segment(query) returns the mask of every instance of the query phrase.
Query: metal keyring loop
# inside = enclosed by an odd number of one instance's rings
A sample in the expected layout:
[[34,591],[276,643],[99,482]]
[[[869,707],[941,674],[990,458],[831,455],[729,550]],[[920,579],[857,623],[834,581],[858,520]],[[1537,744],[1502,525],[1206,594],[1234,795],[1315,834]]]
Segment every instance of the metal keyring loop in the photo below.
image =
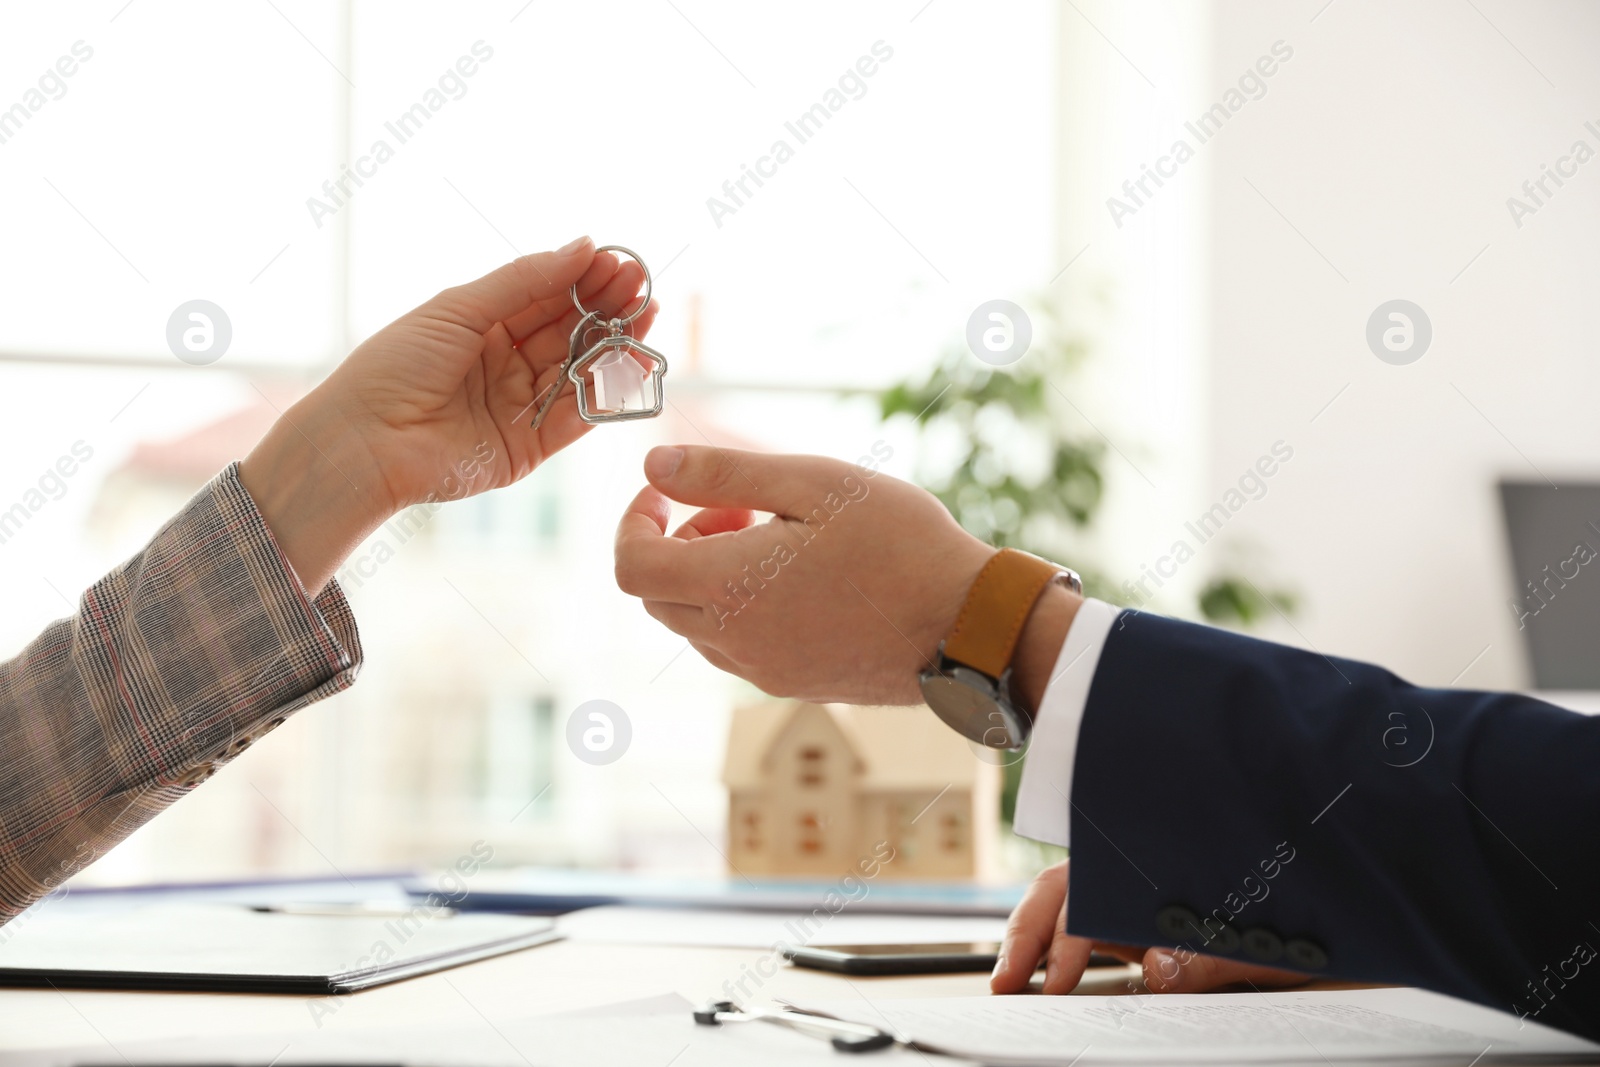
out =
[[[596,254],[609,251],[622,253],[635,260],[643,270],[645,283],[644,298],[639,307],[632,313],[619,319],[613,318],[612,322],[620,322],[621,326],[626,327],[639,317],[649,305],[653,286],[651,274],[641,257],[635,252],[621,245],[608,245],[599,247],[595,250]],[[570,289],[571,298],[579,311],[586,316],[592,313],[582,305],[578,297],[576,283]]]

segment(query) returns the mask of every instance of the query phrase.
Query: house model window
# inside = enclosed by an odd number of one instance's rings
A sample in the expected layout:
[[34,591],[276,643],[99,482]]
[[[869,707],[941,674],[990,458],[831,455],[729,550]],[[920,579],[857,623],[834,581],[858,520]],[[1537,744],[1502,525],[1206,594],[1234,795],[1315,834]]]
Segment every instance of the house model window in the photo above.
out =
[[808,855],[820,854],[823,850],[823,844],[821,822],[815,813],[807,812],[799,817],[800,830],[799,837],[799,847],[801,852]]
[[822,767],[827,751],[819,746],[807,746],[799,751],[800,763],[799,779],[802,786],[819,787],[826,783]]
[[998,833],[999,768],[979,756],[925,708],[865,708],[774,700],[735,709],[723,775],[729,791],[729,863],[741,874],[837,876],[854,869],[884,843],[894,848],[894,859],[883,865],[880,877],[944,879],[972,878],[991,866]]

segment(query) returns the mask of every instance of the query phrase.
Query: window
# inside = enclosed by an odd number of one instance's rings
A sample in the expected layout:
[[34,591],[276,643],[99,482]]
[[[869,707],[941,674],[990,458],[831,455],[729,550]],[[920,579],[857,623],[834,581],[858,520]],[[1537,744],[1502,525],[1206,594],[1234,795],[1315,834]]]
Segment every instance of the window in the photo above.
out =
[[537,537],[540,544],[547,547],[555,545],[558,541],[561,529],[561,517],[560,498],[555,492],[546,491],[540,493],[535,499],[536,516],[535,520]]
[[805,813],[799,817],[800,830],[799,847],[801,852],[807,854],[816,854],[823,851],[822,832],[821,824],[817,816],[813,813]]
[[941,821],[941,846],[945,852],[954,852],[959,851],[965,846],[965,836],[963,830],[963,820],[957,814],[946,814]]
[[826,757],[825,749],[817,746],[807,746],[800,751],[800,770],[799,779],[802,786],[814,788],[824,785],[823,763]]
[[555,700],[548,693],[529,697],[519,693],[489,701],[475,772],[481,775],[477,785],[485,803],[485,815],[503,820],[534,821],[549,817],[554,808],[555,738]]
[[533,753],[531,778],[526,785],[536,792],[535,809],[544,815],[552,809],[555,775],[555,701],[550,695],[541,695],[535,698],[532,710],[533,718]]
[[[341,576],[370,654],[358,686],[303,713],[94,871],[104,877],[147,879],[378,870],[454,861],[465,842],[487,838],[505,862],[627,866],[723,863],[695,829],[724,826],[718,740],[741,689],[645,614],[611,582],[613,534],[650,444],[684,439],[858,458],[882,436],[896,451],[887,473],[909,475],[914,457],[865,392],[926,371],[983,299],[1033,290],[1061,269],[1053,229],[1055,134],[1054,4],[934,5],[914,23],[840,0],[809,7],[698,0],[690,8],[643,4],[624,21],[593,5],[440,5],[411,0],[275,0],[274,4],[114,4],[104,10],[64,4],[0,4],[0,70],[16,72],[2,108],[82,39],[95,53],[1,148],[0,191],[10,205],[0,274],[0,514],[81,440],[94,456],[0,551],[0,657],[15,653],[92,582],[139,547],[209,476],[250,448],[274,417],[365,337],[444,287],[472,279],[518,252],[557,247],[581,233],[641,251],[663,308],[652,339],[668,358],[674,418],[598,429],[510,490],[396,518],[358,550]],[[590,767],[568,751],[567,719],[588,699],[610,699],[634,715],[633,748],[614,765]],[[211,300],[231,318],[231,347],[210,367],[182,363],[169,351],[165,324],[181,303]],[[882,39],[895,54],[803,145],[785,130]],[[824,820],[728,826],[728,840],[827,854]],[[847,766],[827,743],[805,747],[785,784],[813,798],[839,785]],[[783,136],[795,157],[720,218],[706,208]],[[473,60],[420,129],[390,133],[465,55]],[[601,165],[610,128],[627,128],[636,168]],[[335,204],[323,187],[362,165],[365,177]],[[394,150],[375,170],[361,162],[380,138]],[[604,40],[609,64],[596,80],[591,42]]]

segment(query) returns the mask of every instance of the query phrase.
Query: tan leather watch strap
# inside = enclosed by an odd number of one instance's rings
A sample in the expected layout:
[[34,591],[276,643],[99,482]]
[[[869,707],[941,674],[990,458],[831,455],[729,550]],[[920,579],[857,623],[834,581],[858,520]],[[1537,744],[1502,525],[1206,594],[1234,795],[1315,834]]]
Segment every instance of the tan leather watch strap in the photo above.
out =
[[947,658],[997,679],[1006,671],[1025,623],[1036,601],[1052,581],[1070,574],[1064,568],[1020,550],[1005,548],[996,553],[983,568],[974,581],[954,626],[944,642],[943,653]]

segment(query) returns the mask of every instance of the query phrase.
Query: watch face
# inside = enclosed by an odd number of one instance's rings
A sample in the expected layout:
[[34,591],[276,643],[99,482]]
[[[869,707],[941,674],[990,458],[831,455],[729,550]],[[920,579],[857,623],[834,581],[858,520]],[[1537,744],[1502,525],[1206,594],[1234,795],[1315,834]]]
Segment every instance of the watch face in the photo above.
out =
[[990,748],[1019,749],[1027,738],[1018,715],[1000,701],[995,692],[995,683],[985,675],[961,666],[952,666],[941,672],[927,671],[921,675],[922,694],[928,705],[945,723],[970,740]]

